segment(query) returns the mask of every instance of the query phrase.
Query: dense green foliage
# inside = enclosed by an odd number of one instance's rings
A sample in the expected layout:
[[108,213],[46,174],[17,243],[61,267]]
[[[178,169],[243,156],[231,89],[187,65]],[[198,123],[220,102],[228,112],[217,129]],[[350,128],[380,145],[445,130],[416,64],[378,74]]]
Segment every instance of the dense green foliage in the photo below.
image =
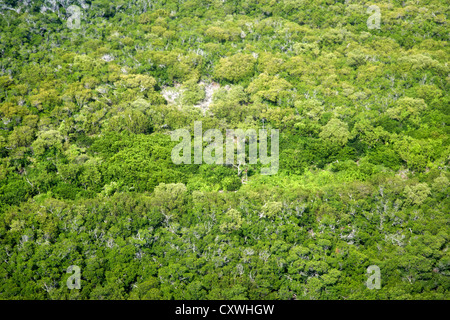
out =
[[[141,0],[32,1],[27,5],[21,1],[5,0],[0,3],[0,299],[450,299],[449,202],[449,90],[448,5],[439,0],[402,1],[316,0],[312,1],[224,0],[149,1]],[[280,167],[277,175],[260,175],[261,165],[175,165],[171,159],[171,130],[186,128],[192,133],[194,121],[202,121],[203,129],[274,128],[280,129]],[[382,288],[374,291],[366,287],[368,265],[380,266]],[[381,29],[368,29],[366,8],[373,3],[381,9]],[[83,12],[79,29],[67,28],[68,5],[78,4]],[[70,264],[81,267],[81,289],[68,290],[66,283]]]

